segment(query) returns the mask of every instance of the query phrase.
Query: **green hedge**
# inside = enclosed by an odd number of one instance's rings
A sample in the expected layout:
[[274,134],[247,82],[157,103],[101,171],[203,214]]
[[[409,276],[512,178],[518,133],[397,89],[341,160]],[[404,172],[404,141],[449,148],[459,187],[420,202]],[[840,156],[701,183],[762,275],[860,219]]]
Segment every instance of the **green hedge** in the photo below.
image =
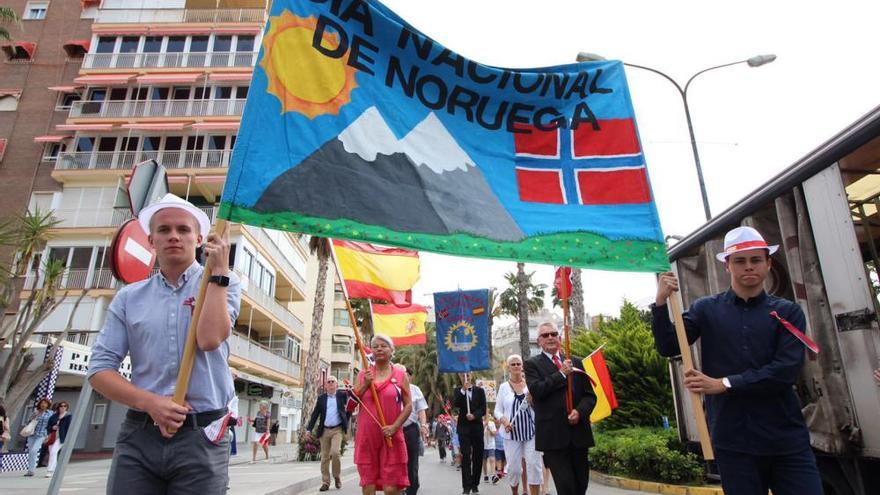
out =
[[638,427],[604,432],[595,432],[596,446],[589,451],[592,468],[607,474],[643,480],[678,484],[697,483],[702,482],[703,470],[700,459],[697,455],[686,451],[674,431],[651,428]]

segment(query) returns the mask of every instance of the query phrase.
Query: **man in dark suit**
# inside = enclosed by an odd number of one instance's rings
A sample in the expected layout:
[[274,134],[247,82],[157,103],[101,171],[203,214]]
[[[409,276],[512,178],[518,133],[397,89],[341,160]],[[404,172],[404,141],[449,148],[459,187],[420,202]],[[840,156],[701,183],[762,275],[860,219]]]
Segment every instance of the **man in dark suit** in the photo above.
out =
[[462,455],[461,464],[462,485],[464,494],[479,493],[479,486],[484,444],[483,437],[483,418],[486,412],[486,398],[485,393],[481,388],[472,386],[470,373],[461,373],[462,388],[456,391],[454,403],[459,412],[457,431]]
[[331,460],[335,485],[337,489],[341,488],[341,472],[340,453],[342,440],[347,431],[348,425],[348,416],[345,408],[348,396],[345,391],[338,390],[338,383],[336,377],[330,376],[326,380],[324,386],[326,393],[318,397],[307,427],[307,435],[311,435],[312,430],[316,422],[318,423],[317,436],[320,440],[321,450],[321,465],[322,485],[318,491],[328,491],[330,484],[330,466]]
[[[589,417],[596,403],[597,399],[580,359],[568,360],[560,352],[559,332],[553,323],[548,322],[538,325],[538,343],[543,351],[525,362],[525,376],[535,415],[536,436],[535,448],[543,453],[544,463],[551,471],[558,495],[584,495],[587,489],[589,477],[588,448],[594,445]],[[572,378],[572,410],[568,413],[566,402],[568,376]]]

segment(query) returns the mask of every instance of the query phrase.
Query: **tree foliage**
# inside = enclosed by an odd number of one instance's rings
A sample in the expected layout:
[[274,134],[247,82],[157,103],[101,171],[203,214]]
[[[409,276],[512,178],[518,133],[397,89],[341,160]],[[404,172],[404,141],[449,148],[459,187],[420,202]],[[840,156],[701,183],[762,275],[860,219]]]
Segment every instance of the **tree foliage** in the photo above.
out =
[[606,344],[603,350],[619,406],[610,417],[599,423],[600,428],[610,430],[634,426],[657,426],[661,424],[661,416],[674,417],[674,409],[667,360],[657,353],[649,324],[644,321],[642,312],[629,301],[624,301],[619,317],[603,321],[596,332],[581,332],[572,339],[572,352],[579,356],[586,356],[601,345]]
[[12,24],[17,24],[21,29],[21,19],[11,7],[0,7],[0,40],[8,40],[12,39],[11,34],[5,25]]
[[[42,348],[39,357],[29,345],[30,339],[43,322],[66,300],[69,291],[58,288],[66,270],[61,260],[53,260],[40,263],[35,262],[35,257],[45,246],[50,230],[59,223],[51,213],[36,211],[14,218],[0,221],[0,247],[11,250],[13,254],[11,266],[0,269],[0,348],[6,347],[9,351],[0,369],[0,404],[11,414],[15,414],[25,403],[41,380],[50,372],[59,356],[53,352],[50,358],[34,369],[30,369],[37,358],[42,358]],[[71,329],[74,315],[87,290],[83,290],[73,307],[65,328],[54,342],[63,342]],[[34,270],[32,286],[24,287],[22,283],[30,270]],[[26,290],[24,299],[20,299],[23,287]]]

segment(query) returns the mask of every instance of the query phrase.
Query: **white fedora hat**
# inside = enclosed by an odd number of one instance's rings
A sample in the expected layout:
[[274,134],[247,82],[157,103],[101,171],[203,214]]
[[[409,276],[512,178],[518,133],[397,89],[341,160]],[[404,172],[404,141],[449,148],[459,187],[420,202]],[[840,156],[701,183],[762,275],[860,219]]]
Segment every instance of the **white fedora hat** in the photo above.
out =
[[138,220],[144,231],[150,235],[150,220],[154,214],[163,209],[170,208],[174,208],[186,211],[196,218],[200,228],[200,233],[203,239],[207,238],[210,228],[210,221],[206,213],[189,202],[173,194],[169,193],[159,200],[145,207],[139,213]]
[[769,255],[774,254],[778,249],[779,245],[768,245],[762,236],[756,229],[746,226],[742,226],[731,230],[725,235],[724,244],[724,251],[716,254],[716,259],[721,262],[725,262],[730,255],[740,251],[763,248],[768,250]]

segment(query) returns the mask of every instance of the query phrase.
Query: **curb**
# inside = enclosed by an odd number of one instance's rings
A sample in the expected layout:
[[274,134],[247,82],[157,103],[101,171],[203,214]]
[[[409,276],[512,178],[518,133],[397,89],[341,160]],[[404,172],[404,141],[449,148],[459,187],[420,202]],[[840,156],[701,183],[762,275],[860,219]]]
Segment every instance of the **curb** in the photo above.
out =
[[[319,487],[322,480],[321,476],[317,475],[297,482],[280,489],[274,490],[266,493],[266,495],[298,495],[310,488],[315,488]],[[340,476],[341,477],[357,472],[357,466],[349,466],[341,469]]]
[[590,470],[590,480],[606,486],[649,493],[658,493],[668,495],[724,495],[721,487],[693,486],[676,485],[670,484],[637,480],[613,476]]

